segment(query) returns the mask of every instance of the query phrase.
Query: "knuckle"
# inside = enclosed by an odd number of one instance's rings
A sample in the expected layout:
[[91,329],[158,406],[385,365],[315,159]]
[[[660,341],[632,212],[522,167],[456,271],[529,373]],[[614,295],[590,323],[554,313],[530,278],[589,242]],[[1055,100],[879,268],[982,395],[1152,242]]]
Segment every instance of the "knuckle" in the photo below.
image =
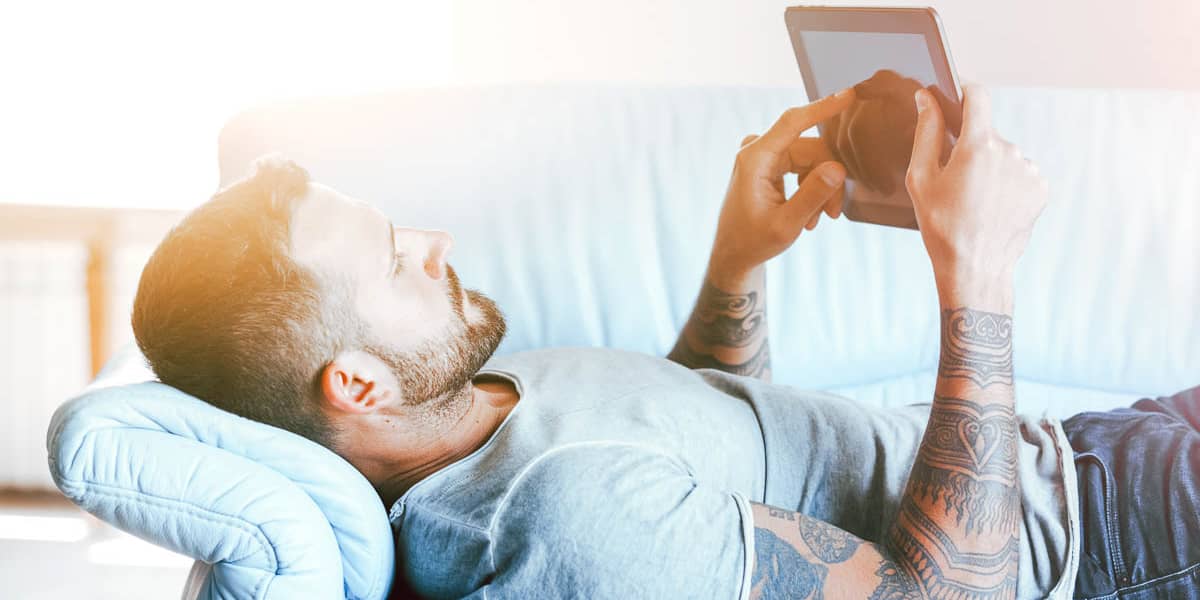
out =
[[735,154],[735,164],[743,166],[750,164],[753,160],[756,151],[749,146],[744,146]]
[[764,233],[767,242],[773,245],[777,245],[789,241],[789,231],[784,219],[773,219],[767,227]]
[[928,174],[924,168],[917,167],[908,169],[905,178],[905,184],[908,189],[920,189],[927,179]]

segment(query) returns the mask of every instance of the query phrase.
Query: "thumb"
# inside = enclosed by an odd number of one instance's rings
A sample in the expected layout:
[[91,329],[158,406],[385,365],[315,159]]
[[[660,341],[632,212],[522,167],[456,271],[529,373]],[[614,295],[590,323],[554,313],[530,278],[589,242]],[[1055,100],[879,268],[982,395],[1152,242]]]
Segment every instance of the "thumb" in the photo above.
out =
[[918,115],[914,136],[913,146],[909,169],[910,177],[931,174],[940,170],[940,161],[945,135],[945,125],[940,107],[927,90],[922,89],[916,92],[915,97]]
[[787,225],[788,231],[794,231],[797,236],[805,226],[830,200],[834,198],[842,186],[845,178],[845,168],[837,161],[826,161],[811,170],[800,183],[798,189],[782,207],[782,215]]

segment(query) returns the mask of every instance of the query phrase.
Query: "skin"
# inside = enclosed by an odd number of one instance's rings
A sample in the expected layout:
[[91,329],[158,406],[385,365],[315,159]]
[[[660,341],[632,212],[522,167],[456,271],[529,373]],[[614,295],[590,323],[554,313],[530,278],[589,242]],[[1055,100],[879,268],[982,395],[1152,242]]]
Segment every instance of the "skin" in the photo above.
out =
[[[864,540],[804,514],[753,503],[756,549],[751,591],[754,598],[1015,598],[1021,509],[1016,456],[1017,438],[1012,381],[1013,270],[1046,203],[1049,192],[1036,167],[991,128],[990,101],[982,88],[966,87],[962,135],[949,153],[945,152],[946,126],[938,105],[926,89],[913,95],[917,114],[911,160],[904,178],[934,271],[942,317],[942,344],[938,378],[926,434],[918,451],[895,522],[880,540]],[[841,183],[821,181],[820,173],[845,173],[823,148],[797,136],[820,121],[845,122],[847,108],[860,108],[851,92],[788,112],[763,137],[748,136],[738,156],[698,304],[669,358],[687,366],[715,368],[768,379],[770,372],[766,322],[764,262],[791,246],[803,231],[814,228],[822,210],[832,217],[840,213]],[[782,177],[790,172],[801,178],[798,192],[784,200]],[[853,146],[841,147],[838,154],[857,162]]]
[[[324,277],[339,276],[350,282],[358,315],[384,340],[402,340],[399,350],[410,350],[438,337],[457,317],[449,300],[446,259],[453,246],[453,238],[445,232],[393,227],[385,215],[369,205],[314,182],[292,216],[292,258]],[[338,453],[366,476],[389,506],[415,483],[476,450],[491,436],[518,401],[517,391],[508,380],[475,380],[466,385],[470,400],[463,411],[444,422],[432,422],[407,403],[390,368],[372,354],[350,348],[333,359],[320,374],[324,413],[339,433],[335,443]],[[464,315],[468,321],[482,317],[464,293]],[[393,255],[401,266],[394,270]]]

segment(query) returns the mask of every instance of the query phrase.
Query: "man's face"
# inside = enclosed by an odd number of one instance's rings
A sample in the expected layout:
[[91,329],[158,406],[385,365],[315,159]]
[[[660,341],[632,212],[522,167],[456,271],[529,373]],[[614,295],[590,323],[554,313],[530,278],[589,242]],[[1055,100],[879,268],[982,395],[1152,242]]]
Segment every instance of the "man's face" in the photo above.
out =
[[[379,357],[393,371],[406,404],[415,405],[460,391],[494,351],[503,336],[505,327],[502,316],[493,301],[474,290],[462,290],[456,274],[445,261],[454,241],[446,232],[396,228],[380,211],[363,202],[351,199],[323,185],[313,183],[307,196],[296,208],[291,222],[293,260],[315,271],[325,281],[341,280],[348,288],[350,303],[366,330],[365,349]],[[326,293],[336,288],[326,284]]]

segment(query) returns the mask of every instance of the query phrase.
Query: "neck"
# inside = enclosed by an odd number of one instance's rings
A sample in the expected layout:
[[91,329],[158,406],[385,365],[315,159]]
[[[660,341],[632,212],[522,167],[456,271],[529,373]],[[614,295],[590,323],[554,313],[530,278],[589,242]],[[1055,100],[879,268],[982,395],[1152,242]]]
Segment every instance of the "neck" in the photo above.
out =
[[481,382],[469,382],[463,393],[471,395],[466,411],[442,430],[436,433],[433,441],[422,451],[414,452],[410,459],[399,465],[395,462],[385,465],[367,476],[388,508],[415,484],[431,475],[471,454],[487,442],[510,412],[518,399],[517,391],[508,380],[489,380]]

